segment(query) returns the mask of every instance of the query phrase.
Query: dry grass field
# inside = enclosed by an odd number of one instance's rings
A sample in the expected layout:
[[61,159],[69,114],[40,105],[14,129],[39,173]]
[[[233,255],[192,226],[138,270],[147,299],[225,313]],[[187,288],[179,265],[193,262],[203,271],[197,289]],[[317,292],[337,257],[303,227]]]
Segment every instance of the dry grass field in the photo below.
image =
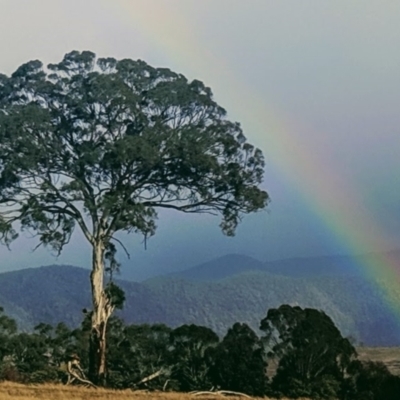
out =
[[189,400],[200,399],[204,400],[211,399],[239,399],[239,397],[226,397],[219,395],[194,396],[189,394],[154,392],[148,393],[139,391],[135,392],[127,390],[121,391],[116,391],[101,389],[89,389],[75,386],[53,385],[26,385],[7,382],[2,382],[0,385],[0,400],[31,400],[35,399],[44,400],[153,400]]
[[387,366],[391,373],[400,376],[400,347],[358,347],[357,351],[361,360],[367,360],[379,362],[383,362]]

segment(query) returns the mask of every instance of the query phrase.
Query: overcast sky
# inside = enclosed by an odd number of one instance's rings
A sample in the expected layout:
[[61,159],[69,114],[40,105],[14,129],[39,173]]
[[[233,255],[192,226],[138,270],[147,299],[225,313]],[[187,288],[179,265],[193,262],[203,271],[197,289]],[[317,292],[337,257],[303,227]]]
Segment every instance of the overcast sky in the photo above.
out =
[[[400,241],[400,53],[400,1],[338,0],[334,1],[306,0],[86,0],[0,0],[0,72],[10,74],[21,64],[32,59],[41,59],[44,63],[57,62],[70,50],[90,50],[101,56],[142,59],[154,66],[162,66],[202,80],[213,89],[216,100],[227,109],[230,118],[241,122],[248,140],[261,147],[267,160],[264,186],[272,198],[269,211],[246,218],[234,239],[224,237],[219,231],[217,219],[168,213],[161,214],[156,235],[144,251],[140,237],[127,238],[132,260],[121,257],[122,264],[132,277],[141,278],[152,273],[187,267],[227,253],[242,253],[264,260],[301,256],[345,254],[394,248]],[[0,247],[0,271],[58,263],[90,266],[89,249],[78,231],[73,241],[57,260],[46,250],[30,251],[37,243],[25,237],[14,243],[11,252]]]

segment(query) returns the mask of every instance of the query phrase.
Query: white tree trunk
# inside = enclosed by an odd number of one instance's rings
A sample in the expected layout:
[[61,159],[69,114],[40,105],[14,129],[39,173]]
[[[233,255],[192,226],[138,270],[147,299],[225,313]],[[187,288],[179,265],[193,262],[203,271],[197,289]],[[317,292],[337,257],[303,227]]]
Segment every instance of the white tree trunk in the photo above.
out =
[[106,329],[108,320],[114,308],[110,304],[104,291],[104,260],[105,246],[103,242],[99,240],[93,246],[92,271],[90,277],[91,283],[93,308],[91,326],[89,357],[89,377],[96,383],[104,383],[106,372]]

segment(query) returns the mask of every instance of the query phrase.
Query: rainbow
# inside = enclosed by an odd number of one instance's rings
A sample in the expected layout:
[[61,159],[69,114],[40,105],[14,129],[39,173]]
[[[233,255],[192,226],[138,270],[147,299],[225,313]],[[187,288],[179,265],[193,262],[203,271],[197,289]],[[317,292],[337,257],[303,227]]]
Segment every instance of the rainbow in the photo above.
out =
[[[353,182],[332,170],[322,157],[324,150],[323,143],[307,142],[307,138],[301,136],[301,131],[297,122],[291,124],[286,116],[279,114],[268,101],[255,90],[248,87],[217,54],[212,53],[195,34],[173,2],[151,1],[141,2],[135,6],[128,0],[112,3],[119,5],[121,14],[127,24],[131,24],[167,58],[172,69],[185,71],[185,75],[191,75],[206,82],[214,82],[225,88],[230,88],[230,113],[238,116],[244,127],[245,132],[263,132],[252,138],[252,142],[263,149],[268,159],[280,173],[285,181],[297,190],[300,197],[351,254],[364,254],[376,248],[386,249],[396,248],[396,244],[382,230],[363,204],[363,199],[355,189]],[[366,258],[356,266],[371,283],[378,286],[389,307],[400,322],[400,265],[389,253],[382,253],[382,257]],[[243,113],[243,104],[246,108]]]

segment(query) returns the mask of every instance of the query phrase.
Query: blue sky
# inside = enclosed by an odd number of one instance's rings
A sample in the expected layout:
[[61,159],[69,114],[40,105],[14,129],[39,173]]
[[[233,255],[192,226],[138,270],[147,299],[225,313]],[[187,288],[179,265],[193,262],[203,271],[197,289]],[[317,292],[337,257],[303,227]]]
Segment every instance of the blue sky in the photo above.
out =
[[[190,216],[167,213],[160,214],[158,233],[150,241],[145,252],[140,237],[125,238],[132,256],[129,261],[121,254],[122,264],[131,277],[141,278],[153,273],[187,267],[227,253],[242,253],[264,260],[292,257],[346,253],[351,251],[342,245],[319,211],[310,206],[313,193],[301,193],[302,181],[292,187],[295,171],[290,170],[291,179],[287,179],[284,161],[296,150],[288,148],[281,161],[270,144],[268,133],[274,126],[259,127],[251,124],[248,105],[241,103],[240,93],[222,79],[221,63],[210,64],[205,67],[196,62],[200,49],[192,48],[184,55],[164,46],[160,36],[169,32],[166,27],[176,24],[178,47],[184,48],[190,39],[186,34],[190,27],[190,36],[213,56],[209,60],[222,60],[229,68],[229,73],[278,113],[281,119],[294,127],[293,136],[309,145],[309,156],[316,152],[331,171],[350,182],[362,201],[362,205],[393,243],[400,242],[400,90],[400,53],[398,49],[400,34],[400,3],[396,1],[338,0],[333,2],[286,0],[125,0],[60,0],[56,2],[45,0],[2,0],[0,20],[0,72],[9,74],[21,64],[34,58],[54,63],[70,50],[91,50],[102,56],[141,58],[153,65],[170,67],[192,78],[199,78],[212,88],[218,102],[226,108],[230,117],[241,122],[249,140],[262,148],[267,160],[264,186],[273,199],[268,211],[246,218],[234,239],[225,237],[219,232],[218,219],[201,216]],[[44,248],[31,252],[36,243],[25,236],[13,244],[11,252],[0,247],[0,271],[50,264],[54,262],[90,266],[90,251],[78,231],[74,239],[57,260]],[[157,27],[152,35],[145,25]]]

